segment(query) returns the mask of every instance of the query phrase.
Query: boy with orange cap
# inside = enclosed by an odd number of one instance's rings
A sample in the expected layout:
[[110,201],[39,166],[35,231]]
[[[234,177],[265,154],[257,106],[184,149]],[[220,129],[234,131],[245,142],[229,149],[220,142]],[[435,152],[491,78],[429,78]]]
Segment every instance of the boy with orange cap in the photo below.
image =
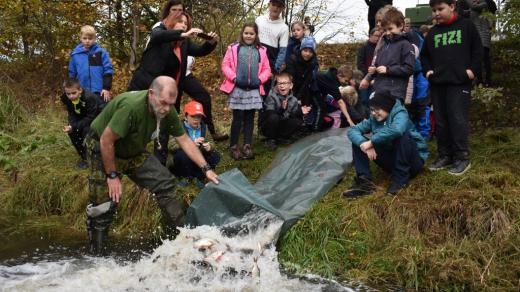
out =
[[[185,120],[184,118],[183,125],[186,133],[200,149],[204,157],[213,170],[220,161],[220,155],[211,145],[206,139],[207,126],[201,121],[205,116],[202,104],[194,100],[187,103],[184,108]],[[173,158],[174,164],[170,169],[173,174],[180,178],[196,179],[196,184],[199,188],[203,188],[205,184],[204,183],[205,175],[199,167],[194,163],[190,159],[182,149],[178,149],[174,151]],[[186,181],[180,181],[182,186],[187,185]]]

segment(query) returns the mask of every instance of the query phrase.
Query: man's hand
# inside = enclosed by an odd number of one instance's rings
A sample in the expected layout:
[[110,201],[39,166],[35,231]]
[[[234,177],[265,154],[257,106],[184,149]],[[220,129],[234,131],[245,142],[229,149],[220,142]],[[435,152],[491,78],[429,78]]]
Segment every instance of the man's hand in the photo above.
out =
[[373,74],[375,73],[377,68],[375,66],[371,66],[369,67],[368,68],[368,73]]
[[370,85],[369,81],[365,79],[363,79],[360,84],[359,88],[362,89],[368,89]]
[[373,161],[377,159],[377,154],[374,148],[371,148],[367,150],[366,153],[369,159]]
[[380,74],[387,74],[387,67],[385,66],[380,66],[376,68],[377,73]]
[[68,125],[63,127],[63,132],[67,133],[71,133],[72,131],[72,126]]
[[105,102],[109,102],[111,100],[112,96],[111,97],[111,92],[108,90],[103,89],[100,94],[102,98],[103,98]]
[[107,178],[107,183],[109,191],[109,196],[114,202],[119,203],[122,193],[122,185],[119,177],[118,177],[111,179],[112,178]]
[[469,79],[472,80],[476,77],[475,76],[473,72],[471,71],[473,70],[467,69],[466,72],[468,76]]
[[434,75],[434,71],[433,70],[429,70],[429,72],[428,70],[425,77],[428,79],[433,73]]
[[219,184],[218,175],[212,170],[208,170],[205,174],[208,180],[216,184]]

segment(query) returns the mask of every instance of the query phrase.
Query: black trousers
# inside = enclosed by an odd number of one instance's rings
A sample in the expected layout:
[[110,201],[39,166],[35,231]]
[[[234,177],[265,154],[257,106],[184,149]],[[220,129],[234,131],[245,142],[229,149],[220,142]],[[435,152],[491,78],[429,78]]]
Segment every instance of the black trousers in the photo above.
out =
[[238,144],[238,142],[242,126],[243,126],[244,141],[244,145],[247,144],[252,144],[254,124],[255,109],[249,110],[237,110],[233,110],[233,115],[231,127],[230,146],[234,146]]
[[491,70],[490,49],[491,48],[488,48],[484,47],[483,68],[477,72],[477,80],[479,84],[483,83],[487,85],[491,84],[491,74],[492,76]]
[[[173,174],[178,177],[195,178],[200,180],[204,180],[206,176],[202,171],[188,156],[182,149],[177,149],[173,154],[173,159],[174,163],[172,168],[170,169]],[[214,169],[215,169],[220,160],[220,156],[219,152],[213,150],[209,152],[201,150],[202,154],[209,165]]]
[[90,131],[90,127],[83,127],[85,128],[81,128],[75,129],[70,133],[68,135],[74,147],[81,158],[81,159],[86,160],[87,158],[86,148],[84,144],[85,138]]
[[185,77],[184,82],[184,91],[189,95],[195,100],[203,105],[203,109],[206,117],[203,120],[207,127],[209,132],[214,135],[215,131],[215,127],[213,122],[212,113],[212,106],[211,97],[209,93],[200,82],[193,74],[190,74]]
[[264,136],[270,139],[276,139],[281,138],[288,139],[301,127],[303,123],[303,119],[292,118],[284,119],[277,113],[273,111],[266,111],[262,120],[261,131]]
[[[395,139],[394,140],[391,145],[375,145],[375,150],[377,154],[377,158],[374,162],[386,171],[392,174],[392,180],[400,185],[404,185],[408,184],[410,178],[415,177],[421,170],[424,163],[421,158],[417,149],[415,142],[407,130],[402,136]],[[359,146],[352,144],[354,166],[355,166],[357,177],[364,177],[368,179],[372,179],[372,174],[370,168],[370,161],[367,155],[361,150]]]
[[438,153],[440,157],[444,156],[451,157],[456,160],[462,160],[469,159],[469,126],[468,122],[470,99],[471,84],[463,85],[431,85],[431,94],[436,124],[436,134],[438,149]]

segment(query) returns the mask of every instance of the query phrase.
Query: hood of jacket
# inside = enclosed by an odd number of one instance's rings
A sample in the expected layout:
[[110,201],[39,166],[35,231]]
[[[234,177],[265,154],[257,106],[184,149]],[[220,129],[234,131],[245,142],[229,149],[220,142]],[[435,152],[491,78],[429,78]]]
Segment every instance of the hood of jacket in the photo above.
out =
[[71,54],[72,55],[79,54],[83,53],[94,52],[100,48],[97,43],[93,44],[87,51],[84,46],[80,43],[74,48]]

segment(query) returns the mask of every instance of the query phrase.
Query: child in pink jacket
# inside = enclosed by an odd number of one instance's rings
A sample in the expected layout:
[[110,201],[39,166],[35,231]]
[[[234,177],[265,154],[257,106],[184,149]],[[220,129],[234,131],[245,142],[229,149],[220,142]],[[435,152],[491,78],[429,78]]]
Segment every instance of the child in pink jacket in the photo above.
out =
[[[254,23],[246,23],[241,30],[239,38],[239,42],[231,44],[227,50],[221,65],[221,69],[225,77],[224,81],[220,88],[224,92],[229,95],[228,103],[233,112],[230,139],[230,155],[235,160],[246,159],[250,159],[254,158],[251,145],[253,134],[255,110],[262,109],[262,97],[265,93],[262,85],[271,77],[271,70],[265,48],[260,45],[258,34],[258,26]],[[243,123],[243,129],[244,141],[242,149],[237,146]]]

